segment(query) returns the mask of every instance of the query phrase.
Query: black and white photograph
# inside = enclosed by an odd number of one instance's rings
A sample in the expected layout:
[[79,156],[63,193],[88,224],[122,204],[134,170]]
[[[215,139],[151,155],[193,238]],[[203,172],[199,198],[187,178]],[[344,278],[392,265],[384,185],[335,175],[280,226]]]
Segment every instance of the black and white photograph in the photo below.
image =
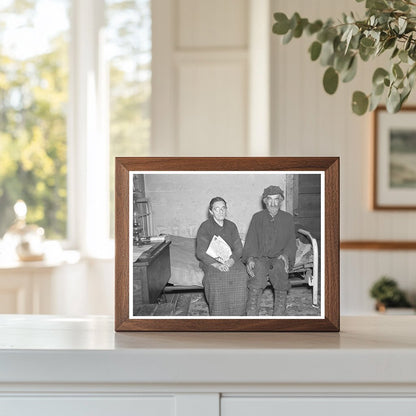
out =
[[207,319],[211,318],[274,319],[300,318],[321,319],[324,315],[324,286],[325,276],[321,254],[324,246],[324,173],[319,171],[247,172],[184,172],[178,171],[160,172],[129,172],[129,201],[130,205],[129,232],[130,259],[129,264],[129,319],[164,318]]

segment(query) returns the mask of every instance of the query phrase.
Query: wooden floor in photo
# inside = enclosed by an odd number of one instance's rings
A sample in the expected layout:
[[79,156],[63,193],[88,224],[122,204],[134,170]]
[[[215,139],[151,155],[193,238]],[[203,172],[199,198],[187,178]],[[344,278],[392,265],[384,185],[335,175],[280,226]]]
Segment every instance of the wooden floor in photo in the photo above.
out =
[[[142,305],[137,311],[135,316],[209,316],[209,309],[202,289],[197,291],[186,291],[163,294],[159,299],[159,303]],[[318,299],[319,301],[317,307],[312,306],[312,288],[305,286],[296,286],[291,288],[288,294],[287,303],[286,316],[320,316],[320,295]],[[272,316],[273,312],[273,300],[274,298],[272,289],[268,287],[264,290],[261,301],[259,316]]]

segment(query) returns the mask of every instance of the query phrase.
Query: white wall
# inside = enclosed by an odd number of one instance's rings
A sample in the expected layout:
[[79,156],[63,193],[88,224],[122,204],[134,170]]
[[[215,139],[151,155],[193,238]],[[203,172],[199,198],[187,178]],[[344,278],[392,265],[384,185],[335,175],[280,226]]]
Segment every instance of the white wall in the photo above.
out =
[[249,41],[248,22],[249,0],[153,0],[153,46],[152,77],[153,81],[152,120],[152,155],[208,156],[221,154],[225,156],[242,156],[246,154],[248,143],[248,96],[249,88],[248,69]]

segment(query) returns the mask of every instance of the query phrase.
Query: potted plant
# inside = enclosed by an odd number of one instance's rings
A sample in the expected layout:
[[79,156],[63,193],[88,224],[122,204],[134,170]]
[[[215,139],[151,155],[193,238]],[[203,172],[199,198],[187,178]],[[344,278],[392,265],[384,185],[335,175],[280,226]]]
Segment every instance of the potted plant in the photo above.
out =
[[376,310],[380,312],[386,312],[386,308],[410,308],[411,305],[407,299],[405,294],[398,286],[397,282],[393,279],[387,276],[383,276],[373,284],[370,290],[370,296],[376,300]]

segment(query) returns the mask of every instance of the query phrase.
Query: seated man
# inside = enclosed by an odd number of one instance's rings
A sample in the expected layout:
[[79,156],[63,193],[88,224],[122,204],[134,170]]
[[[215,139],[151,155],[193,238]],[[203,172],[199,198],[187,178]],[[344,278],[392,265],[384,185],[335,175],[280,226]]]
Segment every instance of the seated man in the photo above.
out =
[[285,315],[287,292],[290,286],[288,275],[289,267],[293,265],[296,252],[296,243],[294,222],[292,215],[280,209],[285,196],[280,186],[269,186],[264,191],[262,196],[266,209],[253,215],[247,234],[242,257],[249,275],[248,287],[247,316],[257,316],[259,312],[260,299],[268,279],[273,286],[275,298],[273,316]]

